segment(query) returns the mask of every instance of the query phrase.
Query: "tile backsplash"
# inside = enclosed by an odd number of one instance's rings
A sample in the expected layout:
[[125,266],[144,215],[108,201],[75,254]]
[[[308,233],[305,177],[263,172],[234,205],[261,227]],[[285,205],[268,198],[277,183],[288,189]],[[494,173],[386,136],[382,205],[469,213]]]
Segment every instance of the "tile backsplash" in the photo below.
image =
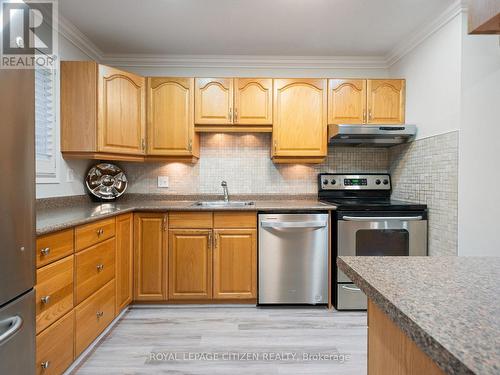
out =
[[390,168],[393,185],[392,198],[427,204],[429,211],[429,255],[457,255],[458,205],[458,131],[452,132],[419,140],[390,148]]
[[[297,165],[275,164],[270,160],[271,134],[245,134],[209,133],[200,135],[200,159],[196,164],[176,163],[149,163],[145,164],[121,163],[129,180],[129,193],[178,194],[222,194],[221,180],[227,181],[230,194],[317,194],[317,173],[322,172],[386,172],[389,167],[389,153],[387,149],[367,148],[329,147],[328,156],[322,164],[314,165]],[[161,175],[169,176],[169,188],[157,188],[157,178]]]

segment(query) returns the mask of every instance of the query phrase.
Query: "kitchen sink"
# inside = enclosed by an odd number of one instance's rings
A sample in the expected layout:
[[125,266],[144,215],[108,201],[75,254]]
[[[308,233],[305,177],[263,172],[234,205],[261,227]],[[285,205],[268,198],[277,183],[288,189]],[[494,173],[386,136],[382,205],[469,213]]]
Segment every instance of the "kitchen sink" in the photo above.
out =
[[247,201],[228,201],[230,202],[222,201],[199,201],[195,203],[194,202],[193,206],[206,207],[215,207],[213,208],[221,207],[242,207],[251,206],[255,205],[255,202]]

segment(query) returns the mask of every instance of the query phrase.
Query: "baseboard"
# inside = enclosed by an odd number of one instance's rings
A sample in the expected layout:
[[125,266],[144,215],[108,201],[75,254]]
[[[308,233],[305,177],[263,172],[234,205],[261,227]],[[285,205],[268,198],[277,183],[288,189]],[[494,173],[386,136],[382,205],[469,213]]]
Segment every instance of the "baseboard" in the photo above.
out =
[[91,354],[109,333],[114,327],[122,318],[130,307],[126,307],[108,326],[87,348],[87,349],[82,352],[75,360],[71,365],[62,375],[70,375],[82,365],[90,354]]

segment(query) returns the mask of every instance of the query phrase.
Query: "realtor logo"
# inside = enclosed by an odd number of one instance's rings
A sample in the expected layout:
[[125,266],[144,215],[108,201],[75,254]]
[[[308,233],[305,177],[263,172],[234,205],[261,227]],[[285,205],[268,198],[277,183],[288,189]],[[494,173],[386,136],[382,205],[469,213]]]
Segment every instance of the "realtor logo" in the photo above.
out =
[[40,67],[52,69],[56,67],[58,39],[57,26],[57,0],[1,0],[1,32],[0,69],[32,69],[36,67]]

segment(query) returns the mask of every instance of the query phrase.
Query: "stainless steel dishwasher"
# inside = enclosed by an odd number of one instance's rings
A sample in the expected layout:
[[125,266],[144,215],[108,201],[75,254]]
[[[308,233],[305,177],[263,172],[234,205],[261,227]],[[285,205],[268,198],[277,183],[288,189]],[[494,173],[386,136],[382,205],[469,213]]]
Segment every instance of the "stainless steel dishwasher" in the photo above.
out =
[[328,298],[328,214],[317,213],[283,214],[275,214],[267,213],[258,215],[259,220],[258,261],[258,305],[273,304],[327,304]]

